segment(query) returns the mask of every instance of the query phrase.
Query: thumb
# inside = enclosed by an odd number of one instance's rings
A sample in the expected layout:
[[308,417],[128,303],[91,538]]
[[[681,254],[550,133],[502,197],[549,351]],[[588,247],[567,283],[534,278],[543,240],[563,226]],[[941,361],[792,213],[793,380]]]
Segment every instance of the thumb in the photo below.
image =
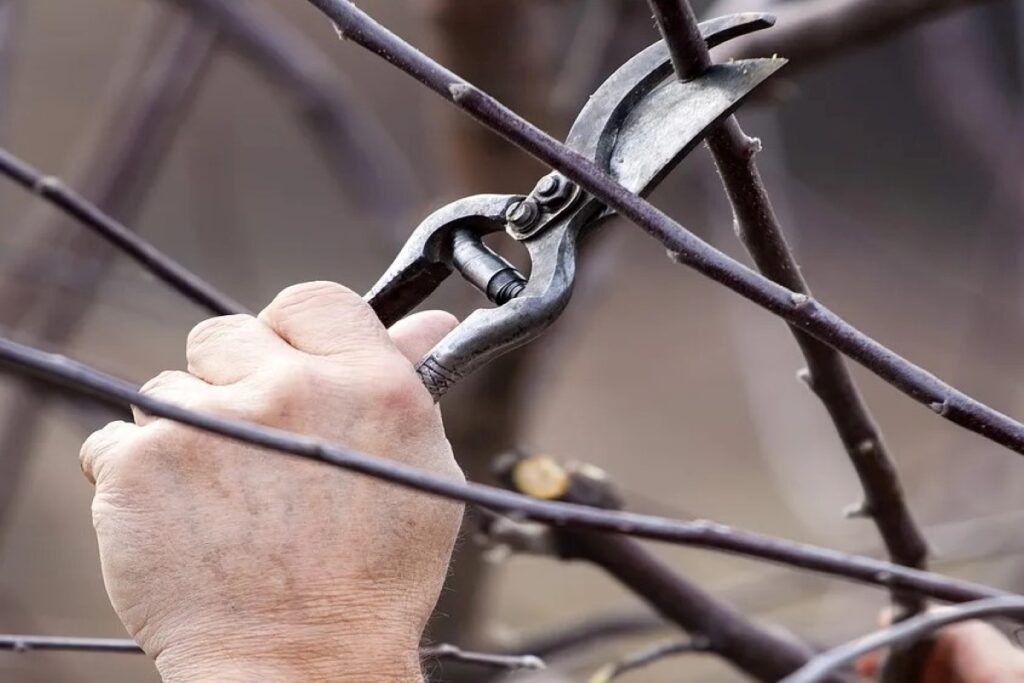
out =
[[445,336],[457,326],[459,320],[451,314],[443,311],[434,310],[417,313],[401,320],[393,325],[389,330],[392,341],[411,363],[415,363],[426,354]]

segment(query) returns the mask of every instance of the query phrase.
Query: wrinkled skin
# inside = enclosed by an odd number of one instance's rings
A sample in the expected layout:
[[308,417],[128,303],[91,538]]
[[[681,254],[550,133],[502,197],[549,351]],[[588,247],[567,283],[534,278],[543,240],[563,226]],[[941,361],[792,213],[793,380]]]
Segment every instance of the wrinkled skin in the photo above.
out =
[[[423,627],[438,597],[462,515],[462,506],[323,465],[257,449],[135,411],[134,423],[114,422],[91,436],[80,451],[83,471],[96,488],[92,509],[106,588],[113,606],[129,633],[154,660],[165,681],[420,681],[417,650]],[[320,282],[288,287],[258,316],[227,316],[202,322],[190,333],[187,344],[187,371],[163,372],[145,385],[143,393],[184,407],[318,437],[367,454],[398,460],[453,480],[464,479],[446,439],[439,413],[411,365],[456,324],[450,315],[434,311],[411,316],[387,331],[357,294],[337,284]]]

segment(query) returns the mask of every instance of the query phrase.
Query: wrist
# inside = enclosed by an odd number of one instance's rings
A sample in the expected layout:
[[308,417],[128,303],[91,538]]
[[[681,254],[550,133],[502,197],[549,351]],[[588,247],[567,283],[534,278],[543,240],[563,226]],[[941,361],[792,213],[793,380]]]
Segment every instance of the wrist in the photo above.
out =
[[307,631],[286,627],[282,624],[278,628],[249,631],[246,637],[231,636],[218,638],[182,639],[161,650],[154,659],[164,683],[245,683],[262,680],[286,683],[317,683],[330,681],[344,683],[422,683],[422,678],[417,639],[393,639],[378,631],[344,631],[354,635],[343,635],[339,629]]
[[362,654],[328,660],[316,655],[306,658],[303,652],[294,651],[285,653],[267,651],[257,656],[219,657],[215,659],[163,661],[157,658],[157,667],[164,683],[249,683],[253,681],[273,681],[281,683],[423,683],[418,651],[397,656]]

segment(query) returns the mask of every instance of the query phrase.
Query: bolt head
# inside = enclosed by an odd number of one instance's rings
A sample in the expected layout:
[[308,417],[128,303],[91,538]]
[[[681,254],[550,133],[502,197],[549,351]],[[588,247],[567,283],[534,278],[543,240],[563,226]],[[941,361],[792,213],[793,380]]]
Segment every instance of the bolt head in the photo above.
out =
[[554,175],[548,175],[540,179],[535,188],[534,193],[541,198],[554,196],[558,192],[560,185],[559,178]]
[[506,213],[506,219],[510,225],[516,228],[521,229],[529,228],[536,221],[539,216],[539,207],[532,199],[525,199],[509,207]]
[[542,205],[551,210],[551,208],[559,205],[568,200],[574,189],[574,185],[567,179],[559,173],[555,172],[541,178],[534,189],[533,194]]

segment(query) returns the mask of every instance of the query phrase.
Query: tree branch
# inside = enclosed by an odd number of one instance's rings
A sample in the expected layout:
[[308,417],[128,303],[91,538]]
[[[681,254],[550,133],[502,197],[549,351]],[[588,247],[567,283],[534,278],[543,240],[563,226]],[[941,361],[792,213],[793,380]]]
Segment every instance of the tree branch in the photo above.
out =
[[1006,592],[973,583],[908,568],[875,559],[778,539],[704,520],[686,522],[653,516],[601,510],[586,506],[542,501],[489,486],[454,482],[392,460],[364,455],[316,439],[238,420],[225,419],[175,406],[140,393],[132,384],[60,355],[47,353],[0,336],[0,365],[9,373],[38,380],[119,408],[132,405],[151,415],[161,417],[248,444],[313,460],[430,494],[558,526],[594,530],[722,551],[849,579],[861,583],[920,592],[944,601],[961,602],[1002,595]]
[[654,206],[624,188],[591,161],[578,154],[401,40],[346,0],[309,0],[334,21],[341,34],[386,59],[481,122],[571,179],[664,244],[676,261],[687,265],[809,333],[858,362],[879,377],[948,420],[1019,453],[1024,453],[1024,425],[959,391],[869,337],[807,295],[784,288],[724,254],[691,233]]
[[[706,651],[717,655],[756,680],[772,683],[800,668],[813,656],[813,650],[795,638],[759,625],[728,604],[712,596],[659,560],[633,539],[621,536],[552,528],[560,558],[572,560],[585,560],[606,571],[666,619],[678,625],[694,639],[706,643]],[[542,456],[520,456],[514,454],[499,461],[499,476],[506,485],[521,494],[603,509],[617,509],[618,499],[604,473],[587,466],[568,468],[550,458]]]
[[191,301],[205,308],[216,316],[247,312],[244,307],[122,224],[67,186],[57,177],[46,175],[4,149],[0,148],[0,173],[47,201],[94,232],[134,260],[146,270]]
[[920,615],[828,651],[816,657],[804,667],[779,683],[815,683],[823,680],[829,675],[854,662],[860,657],[876,650],[914,642],[948,625],[971,619],[994,617],[1007,617],[1019,620],[1024,619],[1024,597],[1000,597],[968,603],[940,611]]
[[[159,14],[145,16],[143,24],[130,35],[128,47],[100,105],[99,127],[78,153],[83,162],[74,173],[86,195],[105,211],[128,221],[140,207],[173,140],[217,46],[214,33],[201,17],[177,18]],[[86,231],[69,229],[69,220],[63,213],[33,211],[19,230],[25,235],[27,246],[13,253],[0,278],[0,307],[5,325],[32,334],[49,345],[61,346],[85,317],[98,289],[112,271],[111,264],[118,254]],[[38,385],[28,385],[28,389],[11,405],[0,426],[0,517],[5,512],[17,484],[21,467],[27,456],[46,396]],[[50,295],[33,284],[47,270],[56,249],[89,265],[75,284],[73,295],[65,291]],[[45,311],[38,322],[31,322],[30,315],[37,310]],[[90,206],[85,214],[95,213]]]
[[[859,511],[874,522],[893,561],[910,567],[925,568],[928,546],[910,511],[892,459],[877,427],[844,361],[837,352],[804,332],[797,325],[790,326],[807,364],[804,379],[824,405],[860,480],[865,499]],[[747,137],[735,117],[730,117],[709,134],[707,141],[733,209],[739,236],[761,272],[775,282],[808,300],[811,292],[789,247],[754,159],[760,143]],[[672,53],[677,75],[682,79],[696,78],[710,66],[711,59],[687,0],[651,0],[661,31]],[[925,607],[920,597],[896,592],[892,598],[904,615],[920,612]],[[891,661],[892,667],[908,667],[913,656],[900,654]]]
[[[0,638],[0,649],[21,653],[36,651],[89,652],[106,653],[143,654],[143,650],[132,639],[95,638],[4,634]],[[497,654],[471,651],[449,644],[440,644],[420,648],[420,659],[457,661],[464,664],[506,670],[538,670],[546,668],[543,660],[533,655],[517,655]]]
[[598,670],[595,674],[588,679],[588,683],[609,683],[625,674],[647,667],[664,659],[686,654],[699,654],[712,652],[707,642],[700,639],[691,639],[680,641],[672,641],[655,645],[631,654]]
[[199,14],[216,25],[226,40],[257,69],[291,95],[302,118],[317,141],[317,148],[346,188],[346,194],[358,203],[390,221],[402,220],[423,200],[424,191],[408,158],[395,140],[358,98],[351,95],[352,86],[323,52],[276,14],[270,5],[252,0],[163,0]]

